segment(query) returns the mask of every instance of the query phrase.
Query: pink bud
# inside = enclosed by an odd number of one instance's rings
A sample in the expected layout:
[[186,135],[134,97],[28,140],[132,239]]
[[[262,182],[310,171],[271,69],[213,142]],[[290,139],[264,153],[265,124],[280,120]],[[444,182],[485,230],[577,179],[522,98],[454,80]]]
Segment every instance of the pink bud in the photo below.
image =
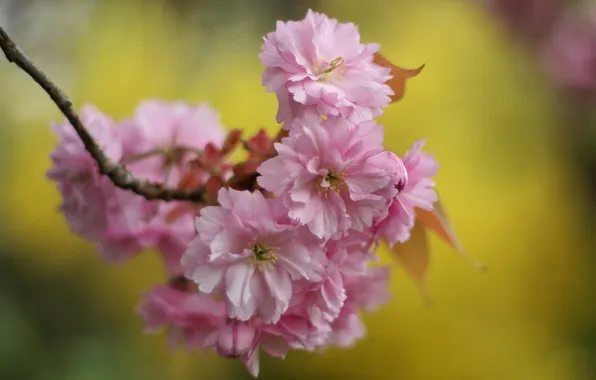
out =
[[253,342],[255,335],[255,331],[254,327],[250,326],[246,323],[238,320],[230,319],[220,330],[217,342],[217,352],[222,356],[233,358],[239,357],[247,353],[253,346]]

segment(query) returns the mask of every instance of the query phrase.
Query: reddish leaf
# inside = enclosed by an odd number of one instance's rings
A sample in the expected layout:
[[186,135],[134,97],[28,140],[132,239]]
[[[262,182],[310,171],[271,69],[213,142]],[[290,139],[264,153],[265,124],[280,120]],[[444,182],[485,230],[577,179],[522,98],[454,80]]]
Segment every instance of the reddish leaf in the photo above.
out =
[[205,173],[203,169],[195,163],[192,163],[189,168],[187,172],[183,174],[180,180],[179,179],[178,187],[182,189],[192,189],[200,187],[203,183],[202,179]]
[[258,189],[257,178],[259,173],[253,172],[248,172],[250,173],[239,175],[235,175],[227,181],[227,186],[230,188],[241,191],[246,190],[253,191]]
[[217,198],[219,190],[223,187],[223,182],[220,176],[216,176],[210,177],[205,186],[206,191],[205,192],[205,199],[208,204],[217,204]]
[[222,154],[218,148],[212,143],[208,143],[205,147],[199,161],[203,168],[207,170],[211,170],[212,169],[219,164],[221,160]]
[[416,223],[411,232],[411,237],[404,243],[395,245],[392,250],[395,257],[414,281],[426,301],[430,301],[430,297],[425,286],[426,273],[428,268],[429,260],[429,253],[426,232],[423,224]]
[[180,291],[187,292],[192,292],[194,289],[194,284],[184,276],[182,275],[173,277],[168,281],[168,285],[172,288]]
[[465,253],[458,240],[445,212],[444,212],[439,199],[434,206],[433,211],[429,211],[421,209],[416,209],[417,224],[422,224],[434,232],[458,251],[460,255],[470,262],[473,266],[479,270],[485,270],[486,266],[478,262]]
[[284,138],[289,136],[289,131],[282,128],[281,128],[276,136],[276,137],[274,140],[274,142],[279,142]]
[[416,76],[421,72],[425,65],[424,64],[415,69],[407,69],[401,68],[393,64],[386,58],[379,53],[374,54],[374,63],[384,67],[390,68],[393,78],[386,82],[395,93],[391,98],[393,103],[401,99],[404,95],[406,82],[407,80]]
[[247,141],[243,141],[243,145],[246,150],[253,156],[264,156],[270,153],[273,148],[273,142],[264,129],[260,129],[257,134]]
[[260,165],[262,161],[260,160],[249,160],[251,161],[246,161],[235,165],[233,169],[234,173],[237,175],[247,175],[256,172],[256,170]]
[[229,132],[223,145],[221,151],[222,156],[224,156],[230,153],[236,146],[240,141],[241,136],[242,134],[242,130],[236,129],[234,129]]

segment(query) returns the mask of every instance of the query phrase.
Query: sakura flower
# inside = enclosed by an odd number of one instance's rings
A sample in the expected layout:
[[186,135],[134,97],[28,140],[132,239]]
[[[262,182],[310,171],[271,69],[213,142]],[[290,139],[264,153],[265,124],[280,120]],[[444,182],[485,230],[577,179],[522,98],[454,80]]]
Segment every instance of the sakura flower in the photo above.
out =
[[[210,151],[223,145],[226,135],[225,129],[221,126],[219,114],[207,104],[192,105],[182,102],[171,102],[156,100],[144,101],[137,109],[133,118],[121,124],[122,130],[125,159],[128,168],[138,177],[177,187],[187,171],[187,163],[206,149]],[[130,199],[128,204],[122,205],[120,214],[116,214],[113,226],[119,225],[119,228],[112,229],[112,235],[124,238],[123,242],[133,243],[126,237],[139,239],[142,246],[156,247],[162,254],[169,271],[174,273],[180,269],[180,259],[188,244],[195,234],[194,221],[195,212],[191,206],[178,202],[169,203],[149,202],[137,197]],[[194,181],[206,181],[209,175],[204,171],[201,178],[193,178]]]
[[288,208],[290,217],[301,224],[306,225],[315,236],[326,239],[337,238],[350,229],[362,231],[372,225],[373,219],[381,217],[385,213],[390,200],[397,194],[396,184],[406,179],[399,158],[382,147],[383,131],[382,126],[370,121],[354,125],[346,120],[336,118],[324,120],[317,118],[309,118],[296,121],[292,127],[293,131],[288,138],[275,145],[278,155],[262,164],[257,170],[262,175],[257,179],[260,186],[280,197]]
[[225,297],[227,313],[231,317],[245,321],[257,315],[265,322],[276,322],[287,309],[292,295],[292,283],[300,279],[318,280],[323,269],[320,263],[313,261],[312,257],[320,251],[317,241],[303,228],[290,224],[287,213],[280,199],[266,199],[260,192],[237,191],[229,189],[220,189],[217,199],[222,206],[202,208],[200,217],[196,221],[198,235],[194,238],[182,259],[182,264],[186,271],[186,276],[197,283],[202,293],[220,293]]
[[[62,124],[54,124],[52,127],[55,133],[61,138],[57,147],[50,155],[53,165],[46,175],[53,181],[67,181],[76,182],[93,181],[100,177],[97,169],[97,165],[92,156],[88,153],[76,132],[69,122]],[[122,143],[115,127],[114,121],[108,116],[103,114],[96,108],[87,104],[80,113],[81,120],[98,145],[104,152],[108,158],[116,162],[120,160],[122,153]]]
[[101,210],[103,219],[98,219],[97,223],[105,220],[100,235],[93,238],[97,245],[100,256],[110,262],[115,263],[121,263],[147,248],[155,248],[161,255],[169,273],[176,274],[181,272],[180,259],[188,244],[195,235],[194,220],[195,210],[191,204],[176,202],[169,202],[149,201],[134,193],[116,188],[108,180],[106,185],[102,187],[102,197]]
[[[238,331],[236,338],[236,346],[247,347],[243,342],[248,342],[248,338],[254,331],[254,338],[252,342],[252,348],[247,351],[239,358],[253,376],[257,377],[259,373],[259,351],[261,350],[273,357],[284,359],[289,348],[295,349],[312,351],[324,345],[327,339],[330,330],[329,325],[322,329],[316,326],[304,315],[290,311],[282,316],[279,321],[273,324],[264,324],[253,320],[246,322],[242,322],[235,320],[231,323],[244,327],[244,331]],[[243,333],[244,337],[239,335]]]
[[[437,199],[432,178],[438,170],[435,160],[421,151],[423,140],[416,143],[402,159],[383,148],[384,128],[373,120],[392,101],[403,95],[403,81],[421,70],[401,70],[378,54],[379,44],[362,44],[357,27],[309,10],[303,21],[278,22],[276,30],[266,36],[260,56],[266,68],[261,81],[279,100],[278,120],[285,126],[272,138],[263,130],[245,140],[239,128],[226,133],[216,112],[208,105],[154,100],[144,101],[130,118],[117,123],[89,105],[82,110],[82,121],[110,160],[126,167],[134,176],[156,184],[185,190],[202,188],[201,202],[150,200],[115,185],[97,170],[97,166],[68,122],[54,127],[61,141],[51,157],[53,165],[47,176],[55,182],[63,198],[61,208],[73,232],[93,242],[104,259],[120,263],[145,249],[156,249],[161,253],[170,279],[168,286],[157,286],[145,294],[138,312],[144,320],[147,332],[166,327],[171,345],[182,344],[188,349],[209,351],[242,362],[253,376],[258,376],[260,352],[283,359],[290,349],[312,351],[332,346],[349,347],[367,333],[359,313],[375,309],[388,300],[388,267],[369,267],[381,237],[393,244],[407,240],[414,222],[416,208],[431,210]],[[229,156],[240,146],[249,154],[244,161],[231,163]],[[388,83],[392,71],[399,85]]]
[[492,11],[514,32],[519,34],[523,37],[537,40],[547,35],[553,24],[561,15],[565,2],[558,0],[526,0],[522,1],[516,0],[482,0],[482,2]]
[[183,269],[180,263],[181,258],[191,240],[195,237],[196,233],[194,222],[196,212],[192,205],[179,202],[161,202],[158,206],[155,215],[150,221],[144,237],[147,244],[156,247],[163,257],[165,265],[171,273],[182,273]]
[[373,56],[379,49],[379,44],[362,44],[357,26],[351,23],[342,23],[325,15],[309,10],[304,20],[284,22],[278,21],[274,32],[269,33],[264,40],[259,57],[266,67],[262,77],[262,82],[269,92],[276,92],[280,106],[277,118],[278,122],[288,122],[301,115],[305,109],[310,109],[321,115],[340,116],[351,119],[355,122],[369,120],[382,113],[382,109],[388,105],[393,92],[385,82],[391,78],[389,69],[373,64]]
[[63,200],[60,206],[60,210],[64,215],[72,233],[77,234],[89,240],[93,241],[99,238],[102,234],[106,227],[107,222],[105,216],[105,200],[101,188],[88,183],[73,184],[67,181],[60,181],[57,186],[58,190],[61,194]]
[[305,305],[298,303],[294,305],[283,315],[278,323],[271,325],[264,326],[263,331],[267,333],[272,337],[276,336],[282,338],[283,342],[276,341],[271,338],[262,346],[268,347],[268,351],[272,356],[283,357],[276,355],[272,352],[272,343],[277,343],[278,354],[284,353],[287,348],[310,351],[313,351],[325,345],[331,330],[330,324],[324,321],[313,319],[306,311]]
[[[63,201],[60,208],[64,214],[72,232],[80,235],[89,240],[94,240],[100,237],[107,225],[105,214],[106,199],[104,189],[112,186],[109,179],[100,174],[96,163],[86,149],[70,123],[66,122],[62,124],[54,124],[53,128],[56,134],[60,137],[60,141],[55,150],[51,153],[52,167],[47,174],[48,178],[58,183],[57,187],[62,196]],[[113,120],[91,105],[86,105],[81,112],[81,119],[108,158],[117,162],[122,156],[122,144]]]
[[[116,188],[109,179],[98,172],[97,164],[85,149],[78,136],[69,123],[54,126],[55,131],[61,138],[60,144],[52,154],[53,167],[48,173],[49,178],[59,182],[58,190],[63,194],[62,209],[73,232],[95,243],[101,256],[111,262],[122,262],[145,248],[154,247],[162,252],[169,271],[173,273],[180,271],[180,258],[195,233],[193,220],[195,213],[193,207],[182,207],[180,202],[166,204],[158,201],[149,201],[129,191]],[[139,106],[134,118],[117,123],[90,105],[82,109],[81,116],[83,122],[110,160],[124,163],[136,177],[175,186],[182,174],[189,159],[208,146],[213,150],[224,143],[225,133],[219,122],[219,115],[205,103],[194,107],[180,102],[148,101]],[[205,180],[209,176],[205,173],[197,181]]]
[[[284,359],[289,348],[300,350],[313,351],[323,346],[326,342],[330,333],[330,327],[328,323],[323,326],[317,326],[305,315],[296,310],[289,309],[276,323],[268,324],[263,323],[256,318],[246,322],[235,320],[229,320],[229,325],[238,327],[235,338],[235,345],[237,351],[241,347],[243,353],[239,358],[253,376],[257,377],[259,372],[259,351],[261,350],[273,357]],[[230,338],[234,339],[234,330],[231,335],[229,330],[224,332],[220,328],[219,338],[226,340]],[[247,349],[251,337],[253,337],[251,349]]]
[[366,311],[372,311],[376,310],[382,305],[389,301],[391,297],[389,290],[390,266],[376,266],[374,267],[368,267],[366,271],[362,273],[345,277],[346,289],[349,302],[353,302]]
[[341,274],[336,263],[330,261],[327,265],[320,281],[316,282],[303,281],[296,284],[294,294],[291,302],[295,305],[302,305],[306,313],[315,325],[321,326],[329,323],[336,319],[340,312],[346,298],[346,294]]
[[217,351],[221,356],[233,358],[245,355],[254,348],[254,342],[256,338],[256,329],[248,323],[234,319],[228,319],[226,323],[220,328],[216,345]]
[[370,267],[366,273],[349,276],[345,276],[344,281],[346,285],[347,297],[346,301],[338,317],[333,321],[331,333],[329,339],[329,344],[340,347],[347,347],[351,346],[365,335],[366,331],[365,327],[360,317],[359,312],[361,308],[368,311],[374,310],[389,300],[390,296],[387,289],[388,287],[389,267]]
[[406,169],[407,174],[397,186],[398,193],[393,200],[391,205],[388,210],[388,216],[380,221],[376,226],[377,236],[385,238],[391,246],[399,242],[405,242],[410,236],[410,231],[414,224],[415,220],[415,208],[420,208],[426,210],[432,210],[434,202],[436,202],[438,198],[434,189],[435,183],[431,178],[437,174],[438,164],[432,156],[426,154],[421,150],[425,142],[424,140],[418,140],[402,159]]
[[586,6],[580,6],[569,11],[555,23],[552,32],[542,48],[542,61],[546,72],[561,89],[577,94],[578,99],[586,98],[588,102],[593,101],[596,91],[596,5],[586,2]]
[[229,358],[237,358],[244,363],[251,374],[256,377],[259,371],[258,353],[260,349],[275,357],[284,358],[289,348],[311,350],[323,346],[330,332],[329,324],[322,329],[313,325],[306,316],[293,310],[284,315],[274,324],[265,323],[257,317],[244,321],[228,317],[225,311],[225,301],[216,300],[202,294],[197,294],[171,285],[169,286],[158,286],[145,294],[145,298],[137,311],[145,321],[145,331],[154,332],[165,326],[168,330],[170,345],[175,346],[182,343],[189,349],[214,350],[221,356]]
[[127,167],[137,176],[154,181],[175,185],[181,175],[180,171],[193,155],[202,150],[210,143],[219,148],[223,143],[226,133],[220,122],[219,114],[207,104],[192,105],[182,102],[170,102],[158,100],[150,100],[144,102],[137,107],[134,117],[126,122],[126,126],[123,130],[124,153],[127,158]]
[[326,264],[325,271],[318,282],[302,282],[295,292],[292,300],[293,304],[303,304],[311,320],[316,323],[331,323],[338,317],[347,297],[344,281],[344,277],[362,274],[366,271],[366,261],[370,257],[368,249],[352,234],[340,240],[329,240],[324,247]]
[[217,330],[227,322],[223,303],[218,302],[207,297],[192,293],[183,291],[167,286],[158,286],[145,294],[145,300],[139,307],[137,311],[145,321],[147,332],[153,332],[168,326],[170,345],[175,346],[183,342],[188,348],[212,348],[217,340]]
[[102,188],[105,201],[104,210],[106,221],[106,226],[101,236],[97,240],[98,251],[101,257],[113,263],[121,263],[130,258],[145,248],[149,246],[143,242],[142,235],[146,232],[147,226],[147,221],[151,218],[154,213],[154,209],[158,204],[155,202],[150,202],[134,193],[119,189],[110,183]]
[[353,346],[356,341],[362,338],[366,335],[366,328],[359,315],[357,306],[351,302],[343,306],[337,319],[333,323],[331,333],[329,339],[329,344],[338,347],[346,348],[347,347]]
[[275,323],[267,324],[256,318],[246,321],[240,321],[236,319],[228,319],[226,323],[218,328],[216,350],[220,355],[231,358],[239,358],[253,376],[258,376],[259,370],[259,351],[261,350],[274,357],[284,359],[289,348],[312,351],[324,345],[330,332],[329,324],[322,328],[315,326],[308,317],[293,310],[289,310]]

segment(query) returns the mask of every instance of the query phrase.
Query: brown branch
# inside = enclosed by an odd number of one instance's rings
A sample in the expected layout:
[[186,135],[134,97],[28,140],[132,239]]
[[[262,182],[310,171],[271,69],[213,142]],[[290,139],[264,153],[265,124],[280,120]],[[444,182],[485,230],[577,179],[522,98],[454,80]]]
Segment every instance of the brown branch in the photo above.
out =
[[143,179],[138,179],[129,171],[124,166],[110,160],[96,143],[81,121],[78,115],[74,110],[70,100],[55,84],[22,53],[4,30],[0,26],[0,46],[8,61],[17,65],[42,87],[65,116],[75,130],[89,153],[97,163],[101,174],[108,176],[116,187],[132,191],[150,200],[157,199],[167,201],[177,200],[198,202],[204,200],[205,192],[204,187],[189,190],[165,187],[159,184],[152,183]]

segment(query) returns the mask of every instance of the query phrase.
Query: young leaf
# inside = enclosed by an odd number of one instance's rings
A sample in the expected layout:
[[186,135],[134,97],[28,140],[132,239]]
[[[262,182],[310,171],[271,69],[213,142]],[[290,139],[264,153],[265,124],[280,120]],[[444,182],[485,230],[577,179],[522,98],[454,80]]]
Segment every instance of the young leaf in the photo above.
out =
[[250,153],[250,158],[260,157],[264,157],[273,152],[274,150],[273,140],[270,138],[264,129],[260,129],[259,132],[252,137],[248,140],[243,140],[242,142],[244,149]]
[[242,130],[238,129],[234,129],[228,132],[228,134],[221,149],[221,156],[225,156],[231,152],[241,140],[241,136],[243,132]]
[[440,200],[438,200],[434,205],[433,210],[429,211],[421,209],[416,209],[416,225],[423,225],[431,230],[457,250],[459,254],[471,263],[477,270],[486,270],[486,266],[470,257],[463,249],[458,240],[444,210],[441,205]]
[[407,80],[416,76],[420,73],[425,66],[424,64],[415,69],[404,69],[393,64],[386,58],[377,52],[374,56],[373,62],[381,66],[392,69],[390,74],[394,77],[386,82],[389,85],[395,94],[391,97],[393,103],[401,99],[404,95],[406,82]]
[[411,232],[411,237],[405,243],[397,244],[391,249],[395,257],[401,265],[414,281],[423,297],[427,302],[431,300],[425,285],[426,273],[428,268],[429,260],[429,251],[425,227],[420,223],[416,223]]
[[218,176],[211,176],[205,185],[206,190],[205,194],[205,198],[208,204],[214,205],[218,204],[217,198],[219,190],[223,187],[224,184],[222,178]]
[[200,165],[196,159],[190,163],[186,172],[182,174],[177,186],[182,189],[195,189],[200,187],[203,183],[203,179],[202,179],[205,174],[205,172]]
[[234,165],[233,170],[235,175],[248,175],[255,172],[262,162],[262,160],[251,160],[243,162]]

